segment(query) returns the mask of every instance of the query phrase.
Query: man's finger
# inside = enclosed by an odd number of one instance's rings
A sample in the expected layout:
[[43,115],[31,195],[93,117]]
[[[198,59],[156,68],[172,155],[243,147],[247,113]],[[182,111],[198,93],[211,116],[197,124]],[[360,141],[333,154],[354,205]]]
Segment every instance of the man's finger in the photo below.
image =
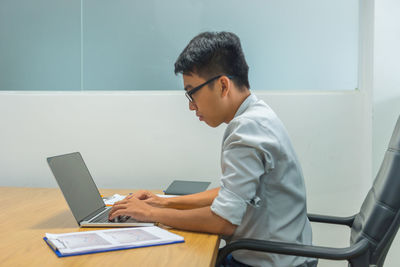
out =
[[125,199],[115,202],[114,205],[126,204],[127,203],[127,199],[125,197]]
[[147,199],[149,196],[148,192],[146,191],[140,191],[138,192],[133,194],[132,197],[134,197],[141,200]]
[[114,205],[109,212],[109,218],[113,215],[119,210],[125,209],[128,208],[124,205]]
[[109,215],[109,220],[112,220],[117,217],[120,216],[124,215],[124,210],[122,209],[120,210],[118,210],[113,213],[114,214],[109,214],[110,216]]

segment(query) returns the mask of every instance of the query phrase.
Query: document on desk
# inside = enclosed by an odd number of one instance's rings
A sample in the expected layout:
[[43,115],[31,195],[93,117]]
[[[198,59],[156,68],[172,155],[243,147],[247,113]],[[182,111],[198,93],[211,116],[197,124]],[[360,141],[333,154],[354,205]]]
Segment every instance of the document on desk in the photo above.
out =
[[59,257],[63,257],[94,253],[126,249],[153,246],[180,243],[184,242],[184,237],[175,234],[156,226],[152,226],[150,227],[131,228],[100,230],[79,232],[59,234],[54,234],[46,233],[46,236],[43,238],[50,247]]

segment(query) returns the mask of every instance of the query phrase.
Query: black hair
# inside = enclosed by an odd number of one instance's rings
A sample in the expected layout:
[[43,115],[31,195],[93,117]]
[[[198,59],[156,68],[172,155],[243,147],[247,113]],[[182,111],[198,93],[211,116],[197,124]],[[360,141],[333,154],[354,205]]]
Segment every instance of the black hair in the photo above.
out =
[[232,80],[241,90],[243,87],[250,88],[248,78],[248,68],[242,49],[239,37],[233,33],[229,32],[203,32],[192,39],[179,56],[175,63],[175,74],[188,74],[195,73],[203,78],[208,79],[220,74],[233,76]]

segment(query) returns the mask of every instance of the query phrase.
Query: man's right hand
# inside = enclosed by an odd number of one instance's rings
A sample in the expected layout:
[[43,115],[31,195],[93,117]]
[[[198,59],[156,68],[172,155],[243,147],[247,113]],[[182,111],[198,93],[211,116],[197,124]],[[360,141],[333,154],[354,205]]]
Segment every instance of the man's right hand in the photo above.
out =
[[145,190],[141,190],[139,191],[134,193],[127,196],[126,199],[130,199],[130,198],[134,197],[138,199],[143,201],[148,204],[155,207],[166,207],[166,203],[165,198],[159,197],[153,193],[149,191]]

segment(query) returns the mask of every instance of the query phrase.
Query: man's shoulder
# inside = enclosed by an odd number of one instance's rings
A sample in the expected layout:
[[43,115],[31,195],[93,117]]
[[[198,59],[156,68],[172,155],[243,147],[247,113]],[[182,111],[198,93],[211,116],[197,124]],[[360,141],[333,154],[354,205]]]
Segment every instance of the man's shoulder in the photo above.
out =
[[262,142],[266,139],[275,138],[275,134],[276,130],[274,130],[271,122],[274,120],[269,112],[265,108],[257,107],[249,107],[246,111],[239,115],[234,118],[228,125],[225,131],[224,137],[224,141],[241,140],[240,143],[255,143]]
[[264,131],[274,127],[277,123],[280,126],[281,122],[275,113],[265,102],[261,100],[257,100],[257,101],[248,106],[246,110],[245,110],[239,115],[234,118],[228,125],[233,128],[244,127],[259,128]]
[[240,139],[245,143],[249,142],[274,144],[278,146],[281,142],[285,143],[289,140],[289,136],[285,127],[274,111],[262,100],[257,101],[248,106],[246,110],[234,118],[228,125],[225,131],[224,137],[224,141],[231,140],[230,135],[235,140]]

